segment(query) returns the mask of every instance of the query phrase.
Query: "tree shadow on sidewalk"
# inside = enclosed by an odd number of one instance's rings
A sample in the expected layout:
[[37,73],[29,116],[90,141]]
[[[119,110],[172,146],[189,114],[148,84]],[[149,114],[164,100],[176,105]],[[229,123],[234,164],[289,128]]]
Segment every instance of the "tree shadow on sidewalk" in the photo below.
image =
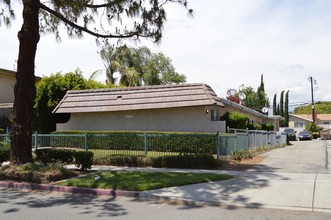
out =
[[14,212],[18,212],[22,209],[30,208],[32,209],[36,209],[37,212],[42,210],[38,209],[50,208],[54,208],[60,211],[63,206],[70,207],[70,209],[76,209],[78,214],[87,214],[92,215],[96,217],[105,217],[120,216],[128,214],[126,208],[118,204],[114,198],[110,197],[98,197],[90,195],[74,194],[60,194],[48,192],[34,191],[33,192],[27,191],[19,191],[11,189],[0,189],[1,198],[0,199],[0,204],[7,204],[7,206],[9,202],[11,208],[3,211],[3,214],[6,214]]
[[[182,209],[203,207],[205,205],[220,206],[230,210],[240,208],[238,207],[253,208],[262,208],[264,204],[257,203],[251,200],[251,196],[254,196],[254,193],[258,193],[260,189],[270,186],[270,182],[274,180],[286,181],[289,178],[276,173],[276,169],[261,164],[250,167],[250,170],[244,171],[232,179],[229,180],[182,186],[148,191],[147,194],[166,198],[170,201],[174,200],[185,201],[187,205],[181,207]],[[263,172],[258,172],[254,170],[263,170]],[[193,205],[188,201],[194,201]]]

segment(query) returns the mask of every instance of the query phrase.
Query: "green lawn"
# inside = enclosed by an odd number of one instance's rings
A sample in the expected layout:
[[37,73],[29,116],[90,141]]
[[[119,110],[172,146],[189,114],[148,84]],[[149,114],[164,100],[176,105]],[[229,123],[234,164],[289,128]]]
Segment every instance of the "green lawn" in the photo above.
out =
[[142,172],[134,171],[136,172],[127,171],[104,171],[106,172],[95,173],[84,177],[71,179],[60,183],[57,185],[91,188],[113,189],[118,190],[138,191],[142,191],[162,188],[169,187],[193,184],[214,181],[225,180],[233,178],[229,175],[205,173],[204,174],[188,173],[160,172]]

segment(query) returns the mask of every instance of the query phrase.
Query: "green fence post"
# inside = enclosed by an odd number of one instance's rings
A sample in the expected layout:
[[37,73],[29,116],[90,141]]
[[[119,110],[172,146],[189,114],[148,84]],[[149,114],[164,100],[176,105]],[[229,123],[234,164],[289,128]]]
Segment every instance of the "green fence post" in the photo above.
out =
[[88,135],[86,132],[84,135],[84,147],[85,151],[88,151]]
[[147,138],[147,134],[145,131],[144,136],[144,152],[146,156],[148,152]]
[[220,139],[218,130],[216,136],[217,140],[216,138],[217,144],[216,148],[217,156],[217,160],[221,159],[220,158]]
[[6,133],[5,142],[8,143],[9,143],[10,139],[10,136],[8,126],[6,129]]
[[35,149],[36,150],[37,150],[38,140],[37,139],[38,137],[37,130],[34,134],[35,142],[34,143],[35,147],[34,145]]

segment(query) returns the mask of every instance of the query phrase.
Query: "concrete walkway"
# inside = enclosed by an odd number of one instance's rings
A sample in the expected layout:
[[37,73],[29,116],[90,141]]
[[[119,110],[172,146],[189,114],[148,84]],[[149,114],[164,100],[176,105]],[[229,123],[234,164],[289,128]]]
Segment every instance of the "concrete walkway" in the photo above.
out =
[[327,212],[331,213],[331,203],[330,199],[331,191],[331,175],[328,165],[330,144],[325,141],[315,140],[304,142],[293,142],[294,145],[272,151],[264,154],[265,160],[248,171],[238,173],[231,173],[238,175],[233,179],[225,181],[168,188],[143,192],[148,196],[157,196],[172,199],[191,201],[223,206],[230,208],[240,207],[259,208],[269,208],[323,212]]

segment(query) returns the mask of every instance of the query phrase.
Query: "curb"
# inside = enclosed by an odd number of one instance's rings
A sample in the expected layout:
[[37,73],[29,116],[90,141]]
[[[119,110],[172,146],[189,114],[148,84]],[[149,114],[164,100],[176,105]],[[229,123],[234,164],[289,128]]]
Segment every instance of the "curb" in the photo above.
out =
[[40,184],[21,182],[4,181],[0,181],[0,187],[13,189],[24,190],[33,190],[46,191],[53,192],[70,193],[74,194],[76,193],[80,194],[84,194],[100,196],[107,196],[116,197],[120,196],[125,197],[138,198],[140,193],[139,192],[131,191],[116,190],[110,189],[103,189],[87,188],[73,187],[63,186],[59,186],[47,184]]
[[130,191],[107,189],[83,188],[79,187],[59,186],[48,184],[40,184],[23,182],[5,181],[0,181],[0,188],[4,188],[22,190],[31,190],[53,192],[90,195],[99,196],[111,196],[112,198],[121,197],[125,197],[132,198],[136,199],[140,201],[156,201],[161,203],[165,203],[174,205],[197,206],[222,206],[222,203],[218,202],[198,201],[183,199],[167,197],[168,196],[161,196],[150,194],[147,192],[142,192]]

